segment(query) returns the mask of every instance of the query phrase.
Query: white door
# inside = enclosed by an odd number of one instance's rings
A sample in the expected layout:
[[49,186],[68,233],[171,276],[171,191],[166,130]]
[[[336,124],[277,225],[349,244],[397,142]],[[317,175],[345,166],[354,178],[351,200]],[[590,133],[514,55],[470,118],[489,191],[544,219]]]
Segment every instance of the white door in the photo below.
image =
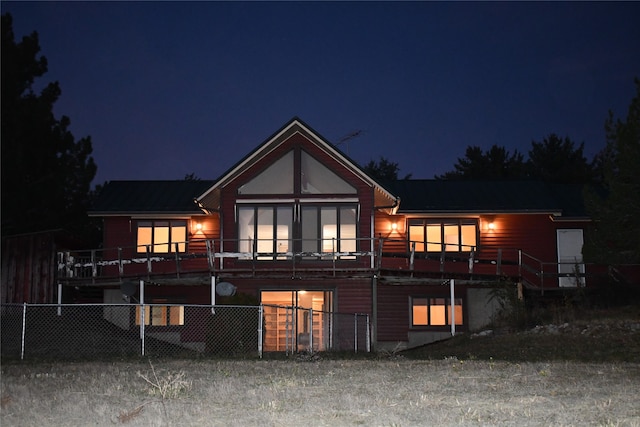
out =
[[583,229],[557,229],[557,235],[558,261],[559,287],[569,287],[584,286],[585,282],[584,274],[585,270],[582,257],[583,233]]

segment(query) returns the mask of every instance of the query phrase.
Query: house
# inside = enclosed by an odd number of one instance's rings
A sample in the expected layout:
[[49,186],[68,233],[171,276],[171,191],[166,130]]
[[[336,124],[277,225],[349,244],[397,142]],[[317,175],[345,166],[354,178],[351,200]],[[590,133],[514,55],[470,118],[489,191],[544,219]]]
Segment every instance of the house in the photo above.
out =
[[[579,188],[532,182],[481,182],[426,180],[402,180],[390,183],[376,182],[348,157],[297,117],[293,119],[214,181],[113,181],[107,184],[91,214],[104,220],[104,248],[80,254],[68,254],[61,266],[62,281],[102,287],[104,302],[122,301],[122,283],[140,279],[155,285],[145,290],[145,302],[163,304],[210,304],[217,294],[211,290],[222,283],[222,294],[236,291],[266,305],[265,314],[271,323],[266,327],[265,350],[282,350],[278,340],[269,338],[281,329],[277,307],[294,306],[313,310],[313,320],[300,319],[294,336],[302,342],[312,336],[315,348],[328,349],[326,315],[335,312],[369,314],[375,348],[421,345],[450,335],[452,330],[476,330],[489,322],[497,307],[490,297],[491,285],[506,277],[540,293],[589,284],[581,254],[583,231],[588,224]],[[161,325],[181,325],[184,319],[177,308],[160,311]]]

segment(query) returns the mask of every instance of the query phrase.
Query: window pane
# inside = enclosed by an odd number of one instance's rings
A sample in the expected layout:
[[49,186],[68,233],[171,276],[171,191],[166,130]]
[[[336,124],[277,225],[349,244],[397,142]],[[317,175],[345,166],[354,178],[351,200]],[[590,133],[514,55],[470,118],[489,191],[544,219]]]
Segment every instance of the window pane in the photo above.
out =
[[276,236],[277,238],[276,249],[278,253],[285,253],[291,250],[292,224],[293,220],[292,209],[291,207],[277,207],[277,223]]
[[254,208],[242,207],[238,209],[238,222],[239,252],[253,252],[254,228]]
[[[151,317],[150,306],[146,305],[144,307],[144,315],[145,325],[149,325]],[[140,307],[138,304],[136,307],[136,325],[140,325],[141,321],[141,312]]]
[[425,248],[424,239],[424,227],[421,223],[421,225],[409,225],[409,239],[411,243],[416,242],[415,248],[416,252],[424,252]]
[[151,312],[151,324],[155,326],[167,326],[167,306],[153,306]]
[[456,225],[444,225],[443,230],[444,228],[444,235],[445,251],[452,251],[456,252],[459,251],[459,231],[457,223]]
[[172,306],[170,307],[169,308],[169,324],[172,325],[184,325],[184,307],[182,306]]
[[444,298],[433,298],[429,301],[431,302],[430,309],[430,325],[435,326],[442,326],[446,325],[446,319],[445,315],[446,311]]
[[356,194],[356,189],[333,172],[328,168],[303,151],[301,157],[301,192],[308,194]]
[[257,213],[257,252],[264,253],[273,253],[274,239],[274,212],[273,208],[269,207],[267,208],[258,208]]
[[153,230],[151,222],[142,222],[138,224],[137,249],[138,252],[146,252],[146,245],[152,245],[152,238]]
[[356,208],[340,208],[340,246],[339,250],[342,252],[355,252],[357,247],[356,242]]
[[426,226],[427,236],[427,252],[442,252],[441,228],[440,224],[434,225],[430,224]]
[[301,217],[302,239],[302,252],[318,252],[318,209],[315,207],[303,207],[301,212],[302,218]]
[[412,325],[417,326],[428,326],[428,307],[426,298],[416,298],[412,300]]
[[165,221],[161,222],[154,222],[154,228],[153,239],[154,241],[153,252],[160,253],[165,253],[169,252],[169,223]]
[[177,223],[172,223],[171,232],[171,241],[173,244],[170,251],[175,251],[175,243],[178,243],[178,252],[186,252],[186,223]]
[[332,240],[337,238],[337,212],[336,208],[323,208],[321,210],[321,219],[322,241],[322,252],[331,252],[335,251],[335,242]]
[[462,247],[462,251],[467,251],[476,250],[476,225],[462,225],[461,227]]
[[[455,315],[455,324],[458,325],[462,325],[463,323],[463,319],[462,300],[460,299],[455,299],[454,307]],[[447,302],[448,305],[447,310],[448,316],[448,320],[447,324],[450,325],[452,316],[451,315],[451,306],[449,300]]]
[[292,194],[294,187],[294,175],[293,170],[294,166],[293,155],[293,150],[289,152],[247,183],[241,186],[238,190],[238,194]]

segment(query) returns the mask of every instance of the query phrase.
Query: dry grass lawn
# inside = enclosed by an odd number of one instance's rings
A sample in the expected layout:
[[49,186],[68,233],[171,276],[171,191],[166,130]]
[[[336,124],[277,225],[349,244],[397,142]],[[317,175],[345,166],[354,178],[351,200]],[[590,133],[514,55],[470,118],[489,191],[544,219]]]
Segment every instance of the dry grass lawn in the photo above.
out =
[[456,359],[420,360],[393,357],[379,360],[264,360],[256,361],[180,360],[136,362],[105,362],[30,364],[16,362],[2,365],[0,425],[5,426],[81,426],[94,425],[165,426],[324,426],[417,426],[421,425],[602,426],[640,426],[640,364],[630,363],[533,362],[523,363]]

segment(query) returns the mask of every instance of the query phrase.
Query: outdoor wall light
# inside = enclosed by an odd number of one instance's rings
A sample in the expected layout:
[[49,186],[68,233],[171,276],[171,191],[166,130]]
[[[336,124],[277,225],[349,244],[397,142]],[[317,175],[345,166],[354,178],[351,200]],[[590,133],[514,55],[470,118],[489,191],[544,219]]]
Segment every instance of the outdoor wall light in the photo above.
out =
[[493,222],[489,222],[488,227],[489,230],[491,231],[495,230],[495,223]]
[[391,224],[391,230],[393,231],[397,231],[398,227],[398,224],[394,222],[394,223]]
[[196,222],[195,225],[195,232],[198,233],[196,232],[201,232],[203,228],[203,227],[202,223],[198,222]]

